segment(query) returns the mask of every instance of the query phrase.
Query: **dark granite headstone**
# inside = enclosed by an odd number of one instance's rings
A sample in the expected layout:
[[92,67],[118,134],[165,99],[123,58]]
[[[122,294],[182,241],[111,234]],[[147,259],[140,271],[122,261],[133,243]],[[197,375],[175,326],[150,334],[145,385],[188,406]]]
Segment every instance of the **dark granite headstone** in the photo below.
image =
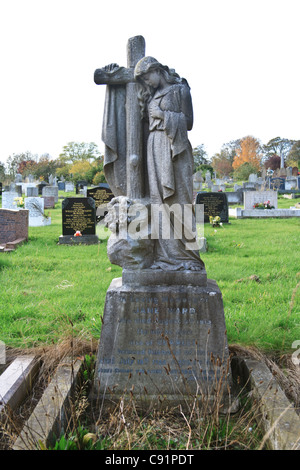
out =
[[58,184],[58,189],[62,191],[66,190],[65,189],[65,182],[60,181],[56,184]]
[[0,182],[0,194],[2,194],[2,182]]
[[277,190],[284,190],[285,188],[285,178],[281,177],[277,177],[273,178],[270,178],[270,184],[269,182],[270,189]]
[[229,219],[228,218],[228,202],[227,198],[226,193],[222,192],[201,192],[197,194],[196,200],[196,204],[204,204],[204,223],[209,222],[209,217],[212,216],[214,217],[219,216],[222,223],[228,223]]
[[107,204],[114,196],[114,195],[107,184],[99,184],[98,186],[90,189],[87,189],[87,197],[91,197],[95,200],[96,210],[96,220],[97,222],[101,221],[104,217],[107,211],[106,210]]
[[41,183],[37,185],[38,189],[38,194],[41,195],[42,195],[42,191],[44,187],[48,185],[46,182],[41,182]]
[[[62,203],[62,223],[63,233],[59,240],[59,244],[71,244],[75,243],[90,244],[98,243],[98,238],[95,233],[96,221],[96,214],[95,201],[91,198],[65,198]],[[80,236],[75,236],[75,232],[80,232]]]

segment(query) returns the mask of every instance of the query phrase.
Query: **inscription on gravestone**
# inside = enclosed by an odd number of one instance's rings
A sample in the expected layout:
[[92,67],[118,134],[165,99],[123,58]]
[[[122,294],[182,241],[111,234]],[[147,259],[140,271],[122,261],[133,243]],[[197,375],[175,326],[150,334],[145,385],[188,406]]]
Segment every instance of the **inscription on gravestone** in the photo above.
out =
[[62,213],[63,235],[74,235],[75,231],[80,231],[82,235],[95,235],[95,204],[92,198],[67,198],[63,200],[62,209]]
[[87,197],[91,197],[95,200],[96,212],[96,218],[97,222],[98,222],[103,219],[106,213],[106,208],[107,204],[114,196],[114,195],[108,186],[109,185],[100,184],[99,186],[87,190]]
[[229,219],[228,212],[228,202],[226,194],[222,192],[211,192],[209,193],[205,192],[201,192],[197,194],[196,200],[196,204],[203,204],[204,208],[204,223],[209,222],[209,216],[214,216],[212,217],[219,216],[222,223],[228,223]]
[[[59,239],[59,243],[80,243],[89,244],[98,243],[98,238],[95,233],[96,227],[96,214],[95,201],[91,198],[67,198],[63,200],[62,207],[62,222],[63,234]],[[80,236],[75,236],[76,232],[80,232]]]

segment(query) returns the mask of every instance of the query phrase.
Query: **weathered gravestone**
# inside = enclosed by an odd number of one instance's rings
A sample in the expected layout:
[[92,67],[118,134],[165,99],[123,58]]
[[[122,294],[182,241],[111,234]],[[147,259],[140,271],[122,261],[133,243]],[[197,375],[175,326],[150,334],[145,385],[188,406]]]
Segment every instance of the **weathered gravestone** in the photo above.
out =
[[2,209],[18,210],[16,199],[20,196],[19,195],[16,191],[4,191],[2,194]]
[[30,186],[26,188],[26,196],[29,197],[34,197],[38,196],[38,187],[37,187]]
[[62,205],[62,234],[59,238],[59,244],[96,244],[99,240],[95,230],[96,224],[96,214],[95,203],[92,198],[64,198]]
[[228,223],[229,219],[228,212],[228,202],[227,197],[225,192],[201,192],[197,194],[196,200],[196,204],[203,204],[204,208],[204,223],[210,222],[210,216],[214,217],[219,216],[222,223]]
[[71,182],[65,182],[65,192],[73,192],[74,190],[74,184]]
[[87,189],[87,197],[91,197],[95,200],[96,212],[96,219],[97,223],[104,219],[105,214],[106,216],[107,210],[107,206],[108,202],[110,202],[114,196],[112,192],[107,184],[99,184],[98,186],[93,188]]
[[42,196],[46,197],[51,196],[55,198],[55,202],[57,203],[58,201],[58,187],[56,186],[44,186],[42,190]]
[[[102,406],[115,406],[115,399],[134,397],[142,407],[162,407],[180,403],[183,407],[189,398],[214,400],[217,387],[226,405],[230,400],[227,386],[231,384],[231,374],[221,291],[214,281],[208,281],[195,238],[195,222],[192,207],[192,183],[193,159],[186,131],[192,127],[192,106],[189,88],[186,81],[152,57],[145,57],[145,42],[142,36],[129,39],[127,50],[128,67],[120,67],[116,64],[95,70],[95,83],[107,85],[102,137],[105,144],[104,171],[109,185],[116,197],[109,204],[107,222],[113,233],[108,245],[108,254],[112,262],[123,267],[122,277],[113,280],[107,292],[95,374],[94,391]],[[153,87],[144,108],[148,111],[142,120],[138,99],[139,84],[146,92],[148,83]],[[165,237],[163,223],[165,214],[169,225],[169,236]],[[162,219],[157,218],[157,205],[161,210]],[[122,225],[128,230],[121,238]],[[139,225],[140,230],[134,230]]]
[[51,219],[50,217],[46,217],[44,213],[44,199],[40,197],[29,197],[25,198],[25,209],[29,211],[29,226],[31,227],[44,226],[51,225]]

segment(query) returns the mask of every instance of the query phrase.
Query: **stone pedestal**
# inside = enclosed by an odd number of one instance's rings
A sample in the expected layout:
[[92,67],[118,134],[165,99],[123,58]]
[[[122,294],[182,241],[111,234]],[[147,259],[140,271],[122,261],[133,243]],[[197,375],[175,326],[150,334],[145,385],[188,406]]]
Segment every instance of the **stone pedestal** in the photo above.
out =
[[172,273],[168,272],[168,282],[161,285],[137,285],[130,274],[125,272],[125,278],[130,284],[124,284],[124,279],[118,278],[113,280],[107,292],[102,329],[95,372],[94,397],[98,399],[101,407],[116,403],[121,397],[134,398],[136,403],[144,408],[159,408],[180,405],[185,406],[188,401],[197,397],[200,405],[216,402],[221,403],[228,409],[230,397],[231,373],[225,325],[222,295],[215,281],[209,280],[201,285],[191,285],[187,279],[196,274],[192,272],[182,272],[184,283],[179,284],[179,272],[175,273],[177,284],[171,284]]

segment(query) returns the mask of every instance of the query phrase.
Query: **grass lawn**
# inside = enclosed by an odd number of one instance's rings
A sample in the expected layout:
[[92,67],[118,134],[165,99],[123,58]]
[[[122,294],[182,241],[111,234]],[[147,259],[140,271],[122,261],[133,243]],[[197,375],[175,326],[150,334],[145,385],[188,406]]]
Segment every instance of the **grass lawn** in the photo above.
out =
[[[12,253],[1,253],[0,258],[0,340],[10,347],[27,347],[54,343],[71,334],[76,334],[89,338],[99,338],[106,291],[112,279],[121,276],[121,268],[110,264],[106,254],[106,240],[108,233],[103,227],[97,228],[101,244],[89,246],[70,246],[57,244],[61,231],[61,198],[55,209],[50,210],[51,226],[29,228],[29,241]],[[300,219],[286,219],[248,219],[240,220],[230,219],[230,223],[216,230],[206,223],[204,233],[208,243],[208,251],[202,255],[209,278],[216,280],[222,292],[229,344],[253,345],[265,351],[292,352],[292,342],[300,339],[300,258],[299,254],[300,238]],[[291,207],[295,202],[280,197],[278,207]]]

